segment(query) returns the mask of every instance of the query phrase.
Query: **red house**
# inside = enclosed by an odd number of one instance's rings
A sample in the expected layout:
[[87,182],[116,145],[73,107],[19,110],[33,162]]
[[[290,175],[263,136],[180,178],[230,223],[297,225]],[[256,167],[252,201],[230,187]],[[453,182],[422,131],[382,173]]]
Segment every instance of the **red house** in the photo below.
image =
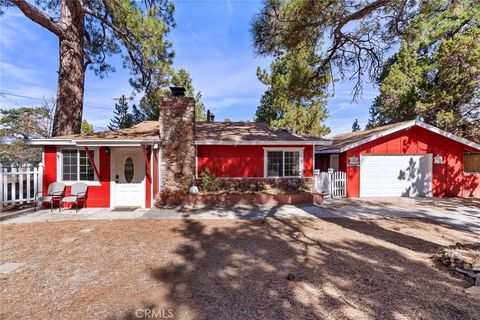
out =
[[220,178],[254,178],[273,177],[278,178],[303,177],[313,181],[315,146],[331,144],[327,139],[300,136],[284,131],[270,130],[264,123],[244,122],[211,122],[195,123],[194,112],[195,101],[191,98],[182,96],[163,97],[159,121],[145,121],[131,128],[112,131],[56,137],[47,139],[27,139],[26,144],[43,146],[44,180],[43,190],[47,190],[48,184],[57,181],[65,183],[69,193],[69,186],[78,181],[86,182],[89,186],[87,201],[87,207],[150,207],[161,193],[184,192],[191,186],[202,170],[209,168],[214,175]]
[[43,161],[44,165],[43,190],[52,182],[61,181],[68,186],[79,180],[89,184],[87,207],[151,207],[160,194],[186,192],[201,172],[207,168],[218,178],[289,178],[302,177],[312,183],[315,169],[326,171],[330,168],[347,172],[347,197],[384,196],[445,196],[480,197],[480,145],[471,142],[420,122],[410,121],[361,132],[344,134],[328,139],[300,136],[284,131],[272,131],[264,123],[246,122],[194,122],[195,99],[179,95],[162,98],[159,121],[145,121],[131,128],[113,131],[39,139],[26,140],[26,144],[43,146]]
[[414,120],[380,127],[370,130],[337,135],[331,138],[332,144],[328,146],[316,146],[316,168],[324,172],[329,168],[347,172],[347,197],[392,196],[480,197],[480,145],[449,133],[422,122]]

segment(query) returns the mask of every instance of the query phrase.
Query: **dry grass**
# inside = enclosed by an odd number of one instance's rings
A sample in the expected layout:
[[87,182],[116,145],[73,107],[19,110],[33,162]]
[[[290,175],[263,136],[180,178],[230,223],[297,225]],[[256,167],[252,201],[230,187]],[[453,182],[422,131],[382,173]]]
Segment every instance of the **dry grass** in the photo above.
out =
[[[480,300],[464,295],[463,289],[469,285],[465,280],[453,277],[433,264],[429,256],[445,246],[461,242],[478,241],[478,236],[425,220],[399,219],[390,220],[310,219],[279,220],[270,217],[264,221],[218,220],[140,220],[43,223],[1,226],[1,262],[27,262],[26,266],[16,272],[1,275],[1,319],[31,318],[36,319],[135,319],[137,308],[156,310],[171,308],[176,319],[480,319]],[[78,233],[84,227],[95,227],[91,233]],[[64,243],[64,238],[77,238],[72,243]],[[304,233],[301,237],[295,237],[294,232]]]

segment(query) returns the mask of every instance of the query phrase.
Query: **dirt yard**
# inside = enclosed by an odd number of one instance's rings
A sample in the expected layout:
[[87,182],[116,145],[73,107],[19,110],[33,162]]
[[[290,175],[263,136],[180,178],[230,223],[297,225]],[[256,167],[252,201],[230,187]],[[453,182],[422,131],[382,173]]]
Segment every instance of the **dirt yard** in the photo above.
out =
[[[480,299],[463,294],[463,290],[472,284],[461,278],[452,275],[429,260],[432,254],[443,247],[458,242],[470,243],[480,241],[479,236],[426,220],[400,219],[365,220],[335,219],[300,219],[278,220],[269,217],[265,221],[225,220],[146,220],[55,222],[1,226],[1,263],[10,262],[27,263],[15,272],[1,274],[0,319],[132,319],[157,317],[181,319],[460,319],[480,319]],[[295,232],[303,232],[303,237],[295,238]],[[85,228],[95,228],[89,232],[79,232]]]

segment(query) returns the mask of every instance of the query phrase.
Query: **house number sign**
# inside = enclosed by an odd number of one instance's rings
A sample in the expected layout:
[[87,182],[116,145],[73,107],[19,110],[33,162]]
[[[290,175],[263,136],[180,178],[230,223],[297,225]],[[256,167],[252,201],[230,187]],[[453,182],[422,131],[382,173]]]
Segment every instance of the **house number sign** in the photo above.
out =
[[359,158],[355,156],[351,156],[353,157],[349,157],[348,161],[348,165],[351,166],[359,166]]

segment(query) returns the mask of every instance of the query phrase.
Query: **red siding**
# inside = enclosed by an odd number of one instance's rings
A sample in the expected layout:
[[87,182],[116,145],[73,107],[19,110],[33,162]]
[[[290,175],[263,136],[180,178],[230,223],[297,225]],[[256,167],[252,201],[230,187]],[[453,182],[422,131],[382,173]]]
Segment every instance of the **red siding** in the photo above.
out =
[[209,168],[215,176],[224,178],[247,177],[264,177],[264,147],[285,147],[304,148],[304,176],[313,176],[313,145],[294,146],[290,145],[281,146],[257,145],[247,146],[243,145],[239,146],[213,145],[202,145],[198,147],[197,155],[198,173],[199,175],[205,168]]
[[[354,155],[360,158],[360,154],[422,154],[431,153],[434,157],[438,155],[442,156],[444,160],[444,164],[432,164],[432,173],[433,196],[445,196],[480,197],[480,174],[465,174],[463,171],[463,156],[464,150],[476,151],[469,147],[450,139],[420,127],[416,126],[400,131],[364,144],[346,151],[340,158],[345,166],[347,163],[347,159]],[[347,166],[347,197],[358,197],[360,193],[360,167]]]
[[[97,207],[104,208],[110,207],[110,154],[106,153],[106,147],[99,147],[99,165],[97,168],[100,174],[100,186],[89,186],[87,194],[87,207]],[[57,181],[57,159],[56,155],[57,149],[55,146],[44,146],[44,175],[43,179],[44,191],[45,193],[50,183]],[[70,187],[66,187],[66,195],[70,195]]]
[[48,189],[48,185],[53,182],[57,182],[57,167],[56,146],[45,146],[44,149],[44,160],[43,158],[44,163],[43,186],[43,195],[46,195]]
[[151,154],[151,150],[150,146],[144,146],[143,148],[145,160],[145,170],[146,174],[145,189],[145,207],[150,209],[151,205],[151,191],[152,185]]

